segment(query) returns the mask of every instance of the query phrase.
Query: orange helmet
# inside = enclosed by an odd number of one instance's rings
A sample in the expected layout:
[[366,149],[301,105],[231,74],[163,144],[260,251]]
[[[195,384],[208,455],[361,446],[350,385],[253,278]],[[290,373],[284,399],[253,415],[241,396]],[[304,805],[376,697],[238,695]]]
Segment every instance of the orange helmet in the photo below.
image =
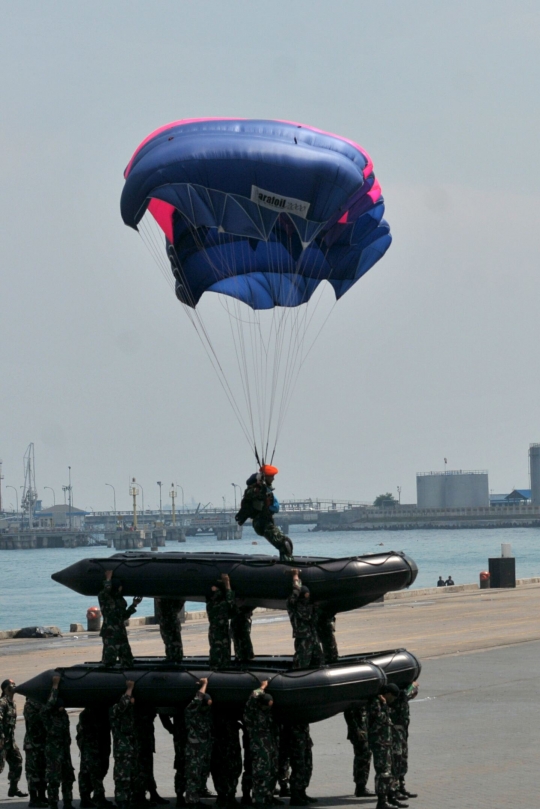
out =
[[267,464],[265,464],[260,467],[260,472],[264,475],[269,477],[271,476],[275,476],[279,471],[277,467]]

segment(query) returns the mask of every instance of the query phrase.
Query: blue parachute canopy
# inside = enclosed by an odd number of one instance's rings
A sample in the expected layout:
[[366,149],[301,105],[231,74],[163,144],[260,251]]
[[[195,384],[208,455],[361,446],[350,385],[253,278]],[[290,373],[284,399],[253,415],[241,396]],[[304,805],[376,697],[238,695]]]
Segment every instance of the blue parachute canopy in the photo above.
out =
[[390,228],[383,218],[384,204],[370,157],[360,146],[346,139],[295,123],[269,120],[205,119],[174,122],[149,135],[136,150],[125,172],[125,183],[121,200],[121,212],[125,224],[135,229],[148,209],[163,231],[179,300],[194,308],[205,291],[217,292],[246,303],[255,310],[297,306],[307,302],[323,279],[332,285],[338,299],[384,255],[391,242]]

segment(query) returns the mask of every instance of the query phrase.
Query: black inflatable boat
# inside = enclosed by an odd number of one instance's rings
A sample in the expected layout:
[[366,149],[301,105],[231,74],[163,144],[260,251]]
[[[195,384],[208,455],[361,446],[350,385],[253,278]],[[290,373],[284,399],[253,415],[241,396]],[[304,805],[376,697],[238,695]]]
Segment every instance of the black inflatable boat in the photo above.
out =
[[124,692],[128,678],[135,681],[134,698],[144,703],[173,711],[186,705],[196,692],[199,677],[209,677],[208,691],[216,705],[227,708],[240,715],[251,692],[263,680],[269,680],[268,692],[272,694],[278,720],[286,722],[316,722],[341,712],[354,702],[362,701],[377,693],[381,685],[388,681],[407,686],[420,674],[420,665],[415,655],[402,649],[359,655],[344,656],[336,663],[317,669],[292,670],[292,657],[257,657],[247,666],[215,671],[208,669],[208,657],[185,658],[182,665],[171,664],[159,658],[144,658],[136,660],[131,670],[106,669],[98,663],[87,663],[69,668],[46,671],[17,687],[17,692],[42,702],[48,699],[54,673],[61,673],[60,693],[66,707],[87,707],[98,704],[114,704]]
[[280,562],[277,557],[226,553],[139,552],[134,551],[116,554],[107,558],[84,559],[52,575],[54,580],[85,596],[95,596],[101,590],[105,569],[114,569],[114,575],[122,581],[124,594],[130,596],[175,597],[204,602],[212,584],[224,573],[229,574],[235,594],[248,605],[283,609],[291,592],[291,568],[300,567],[302,581],[310,588],[312,598],[333,613],[354,609],[373,602],[388,592],[409,587],[415,580],[418,570],[414,561],[401,552],[389,552],[337,559],[318,557],[296,557],[294,563]]

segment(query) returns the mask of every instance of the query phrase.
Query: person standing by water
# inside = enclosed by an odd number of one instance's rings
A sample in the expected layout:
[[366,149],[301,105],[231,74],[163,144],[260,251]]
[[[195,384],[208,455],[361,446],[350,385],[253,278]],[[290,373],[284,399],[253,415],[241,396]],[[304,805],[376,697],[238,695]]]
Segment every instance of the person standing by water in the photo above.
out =
[[8,679],[2,682],[1,686],[0,709],[0,772],[1,774],[7,761],[9,768],[8,776],[10,784],[7,797],[27,797],[27,793],[23,793],[18,786],[22,773],[22,756],[14,738],[17,716],[17,710],[13,699],[16,686],[14,680]]
[[299,668],[318,667],[324,663],[324,657],[318,637],[316,624],[317,616],[317,608],[311,602],[309,589],[301,583],[298,569],[294,567],[293,572],[292,592],[287,601],[287,609],[293,632],[295,651],[293,662],[293,669]]
[[64,809],[72,809],[73,787],[75,776],[71,758],[71,746],[70,723],[63,701],[59,694],[60,675],[54,675],[52,681],[52,689],[44,710],[44,719],[47,730],[47,737],[45,749],[48,797],[50,809],[57,809],[60,787],[62,792],[63,805]]
[[231,647],[230,620],[236,613],[236,607],[234,597],[234,593],[231,588],[229,576],[223,573],[220,579],[213,585],[207,598],[206,609],[209,622],[208,636],[209,642],[209,663],[211,668],[219,669],[229,666],[231,662]]
[[113,666],[117,664],[128,668],[133,666],[133,657],[127,636],[125,623],[136,611],[138,605],[142,600],[142,596],[135,597],[129,607],[122,595],[122,585],[117,581],[113,581],[113,570],[106,570],[103,587],[98,596],[99,603],[103,617],[103,623],[100,633],[103,643],[102,663],[106,666]]
[[182,610],[185,604],[185,599],[167,598],[155,598],[156,610],[156,615],[158,619],[160,629],[160,633],[165,646],[165,655],[167,660],[171,662],[181,663],[183,659],[183,648],[180,619]]

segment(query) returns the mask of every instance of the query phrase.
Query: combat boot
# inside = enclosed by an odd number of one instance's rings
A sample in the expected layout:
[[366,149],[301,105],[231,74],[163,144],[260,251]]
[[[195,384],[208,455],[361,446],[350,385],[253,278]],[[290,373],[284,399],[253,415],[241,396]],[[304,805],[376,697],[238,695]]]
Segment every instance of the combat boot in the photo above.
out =
[[8,797],[27,797],[29,793],[25,793],[18,789],[18,782],[11,782],[8,791]]
[[397,792],[399,797],[409,798],[413,798],[413,799],[418,797],[418,793],[412,793],[407,790],[404,782],[401,782],[398,788]]
[[181,807],[185,807],[186,805],[185,799],[183,795],[177,795],[176,802],[176,809],[181,809]]
[[164,805],[169,804],[169,800],[162,797],[158,794],[157,789],[154,788],[149,791],[151,801],[156,805]]
[[63,809],[74,809],[71,797],[70,799],[64,799],[63,802]]
[[303,797],[311,804],[319,802],[317,801],[319,800],[308,795],[307,794],[305,789],[304,788],[302,795],[303,793]]
[[285,802],[281,800],[275,796],[272,796],[271,803],[272,806],[280,806],[285,805]]
[[58,802],[49,800],[48,805],[49,809],[58,809]]
[[290,785],[288,781],[284,780],[279,782],[279,793],[280,797],[290,797],[291,794],[290,789]]
[[250,791],[247,791],[242,793],[241,804],[244,806],[253,806],[253,802]]
[[45,809],[45,807],[48,807],[48,803],[46,799],[44,800],[41,799],[38,790],[29,789],[30,796],[30,800],[27,806],[31,809]]
[[401,803],[398,799],[395,792],[393,792],[388,795],[386,799],[388,803],[392,806],[396,807],[396,809],[406,809],[409,805],[405,803]]
[[89,793],[81,793],[80,798],[80,809],[91,809],[97,806],[97,803],[93,801]]
[[40,803],[47,807],[49,805],[47,795],[46,784],[39,787],[38,792],[38,799]]
[[355,797],[373,797],[377,794],[366,787],[363,787],[357,784],[355,791]]
[[291,791],[290,803],[288,804],[291,806],[310,806],[310,801],[300,792]]
[[392,809],[391,805],[386,802],[386,798],[384,797],[379,796],[378,801],[376,807],[376,809]]

